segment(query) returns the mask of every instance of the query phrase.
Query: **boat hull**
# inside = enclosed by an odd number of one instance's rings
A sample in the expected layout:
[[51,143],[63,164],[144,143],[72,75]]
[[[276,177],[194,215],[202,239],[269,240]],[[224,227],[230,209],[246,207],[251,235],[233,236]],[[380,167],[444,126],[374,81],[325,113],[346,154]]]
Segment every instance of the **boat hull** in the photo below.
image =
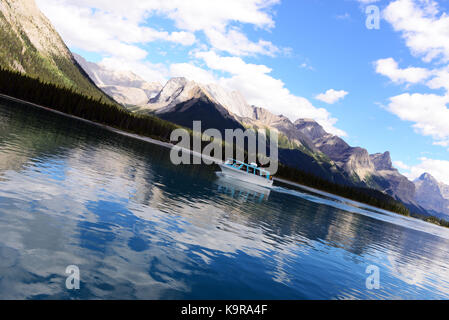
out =
[[219,164],[220,167],[224,175],[243,181],[266,187],[271,187],[273,183],[273,181],[256,175],[245,172],[244,171],[233,168],[225,164]]

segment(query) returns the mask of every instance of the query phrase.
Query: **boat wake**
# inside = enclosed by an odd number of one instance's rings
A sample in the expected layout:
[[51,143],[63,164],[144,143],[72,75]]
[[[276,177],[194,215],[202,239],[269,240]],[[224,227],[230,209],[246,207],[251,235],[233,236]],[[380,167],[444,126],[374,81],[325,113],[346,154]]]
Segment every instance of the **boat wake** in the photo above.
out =
[[318,204],[332,207],[343,211],[362,215],[386,222],[439,236],[444,238],[449,239],[449,230],[414,218],[404,216],[377,208],[372,207],[336,196],[333,198],[319,195],[315,195],[303,192],[278,186],[274,186],[270,188],[272,192],[275,192],[292,196],[313,202]]

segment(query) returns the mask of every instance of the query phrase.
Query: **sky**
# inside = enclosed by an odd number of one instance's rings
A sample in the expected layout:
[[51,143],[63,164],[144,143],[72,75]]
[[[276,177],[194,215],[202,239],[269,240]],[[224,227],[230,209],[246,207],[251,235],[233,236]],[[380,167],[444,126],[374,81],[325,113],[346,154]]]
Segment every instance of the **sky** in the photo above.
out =
[[286,116],[293,121],[299,118],[314,118],[329,132],[340,136],[353,146],[362,146],[372,153],[390,151],[394,165],[412,181],[426,171],[442,182],[449,183],[449,0],[202,0],[36,0],[39,7],[50,20],[70,49],[89,60],[117,70],[130,70],[148,81],[158,81],[162,84],[171,77],[180,76],[202,83],[217,83],[229,90],[239,90],[249,103]]

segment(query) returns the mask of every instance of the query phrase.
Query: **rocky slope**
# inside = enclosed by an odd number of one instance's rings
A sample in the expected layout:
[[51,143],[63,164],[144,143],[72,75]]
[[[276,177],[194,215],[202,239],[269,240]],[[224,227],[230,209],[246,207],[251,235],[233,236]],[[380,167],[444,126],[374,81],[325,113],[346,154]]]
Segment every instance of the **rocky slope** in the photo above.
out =
[[160,91],[157,95],[150,99],[148,103],[140,108],[139,113],[154,113],[160,118],[191,128],[194,120],[201,121],[203,130],[213,128],[220,130],[223,134],[225,129],[243,129],[242,124],[237,120],[235,115],[232,113],[211,94],[206,86],[190,81],[182,77],[170,79]]
[[159,93],[137,112],[144,113],[153,113],[162,118],[190,128],[193,120],[202,120],[202,129],[215,128],[223,132],[226,129],[232,129],[248,127],[276,130],[280,133],[280,141],[279,158],[284,164],[301,169],[327,179],[341,183],[349,183],[349,179],[342,170],[337,167],[335,163],[318,150],[310,139],[295,128],[294,124],[287,118],[281,115],[275,115],[265,109],[249,105],[238,91],[230,92],[214,84],[204,85],[181,77],[170,79]]
[[351,147],[341,138],[328,133],[316,122],[310,119],[298,119],[295,123],[295,128],[311,139],[317,148],[331,159],[349,175],[355,180],[363,182],[368,186],[377,189],[390,195],[404,202],[415,211],[422,212],[415,199],[415,185],[393,167],[389,152],[381,153],[370,155],[367,150],[359,147]]
[[106,97],[94,84],[79,66],[66,46],[47,18],[41,13],[33,0],[1,0],[0,5],[0,67],[12,69],[55,84],[72,88],[82,93],[99,98]]
[[170,112],[171,109],[178,104],[188,101],[201,95],[208,98],[212,102],[223,107],[234,117],[250,117],[253,113],[253,109],[246,101],[241,94],[235,91],[230,92],[215,84],[210,84],[206,85],[191,81],[183,77],[171,78],[156,96],[149,100],[146,105],[142,105],[141,109],[142,113],[146,110],[154,111],[159,114]]
[[392,164],[391,157],[389,152],[382,153],[378,153],[369,156],[374,165],[376,172],[370,177],[377,185],[379,190],[383,191],[407,203],[418,207],[420,205],[416,202],[415,193],[415,185],[399,172]]
[[158,82],[148,82],[130,71],[118,71],[112,70],[98,63],[89,62],[79,55],[73,54],[76,60],[98,87],[102,89],[107,94],[113,98],[118,102],[125,105],[141,105],[146,104],[149,100],[159,93],[163,86]]
[[[293,123],[287,118],[283,116],[275,115],[265,109],[249,105],[240,93],[234,91],[230,92],[215,84],[203,85],[182,77],[170,79],[159,93],[145,105],[140,108],[139,112],[153,112],[165,119],[174,117],[169,115],[181,109],[176,107],[193,99],[197,99],[203,97],[217,108],[222,107],[227,111],[226,116],[227,119],[231,118],[236,121],[247,127],[267,128],[276,129],[286,137],[291,142],[292,146],[302,146],[312,152],[320,152],[315,147],[311,140],[296,129]],[[197,114],[197,121],[202,117],[203,122],[207,120],[205,116]]]
[[449,215],[449,196],[447,193],[449,186],[438,182],[433,176],[427,173],[423,173],[419,178],[414,181],[416,188],[416,199],[419,204],[427,210],[430,211],[434,214],[447,219],[447,215]]
[[325,154],[347,173],[356,180],[363,181],[375,172],[374,166],[366,150],[358,147],[351,147],[341,138],[328,133],[315,121],[311,119],[298,119],[294,124],[296,129],[305,135],[314,143],[315,147]]
[[240,118],[240,121],[244,123],[248,126],[260,128],[266,127],[269,128],[275,128],[282,134],[292,143],[292,146],[303,147],[309,150],[314,153],[321,153],[315,146],[312,140],[306,135],[296,129],[294,125],[287,117],[280,115],[276,115],[263,108],[252,106],[252,114],[248,117],[244,118]]

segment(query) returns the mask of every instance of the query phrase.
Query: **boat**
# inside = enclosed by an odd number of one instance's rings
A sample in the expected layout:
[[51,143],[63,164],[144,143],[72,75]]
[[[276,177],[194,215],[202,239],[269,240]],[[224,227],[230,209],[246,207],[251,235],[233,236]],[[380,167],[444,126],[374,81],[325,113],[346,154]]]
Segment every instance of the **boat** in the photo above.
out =
[[247,164],[243,162],[233,159],[229,159],[224,163],[219,165],[221,169],[223,174],[236,179],[254,184],[261,186],[267,187],[271,187],[273,183],[272,175],[268,171],[258,167],[256,163]]

